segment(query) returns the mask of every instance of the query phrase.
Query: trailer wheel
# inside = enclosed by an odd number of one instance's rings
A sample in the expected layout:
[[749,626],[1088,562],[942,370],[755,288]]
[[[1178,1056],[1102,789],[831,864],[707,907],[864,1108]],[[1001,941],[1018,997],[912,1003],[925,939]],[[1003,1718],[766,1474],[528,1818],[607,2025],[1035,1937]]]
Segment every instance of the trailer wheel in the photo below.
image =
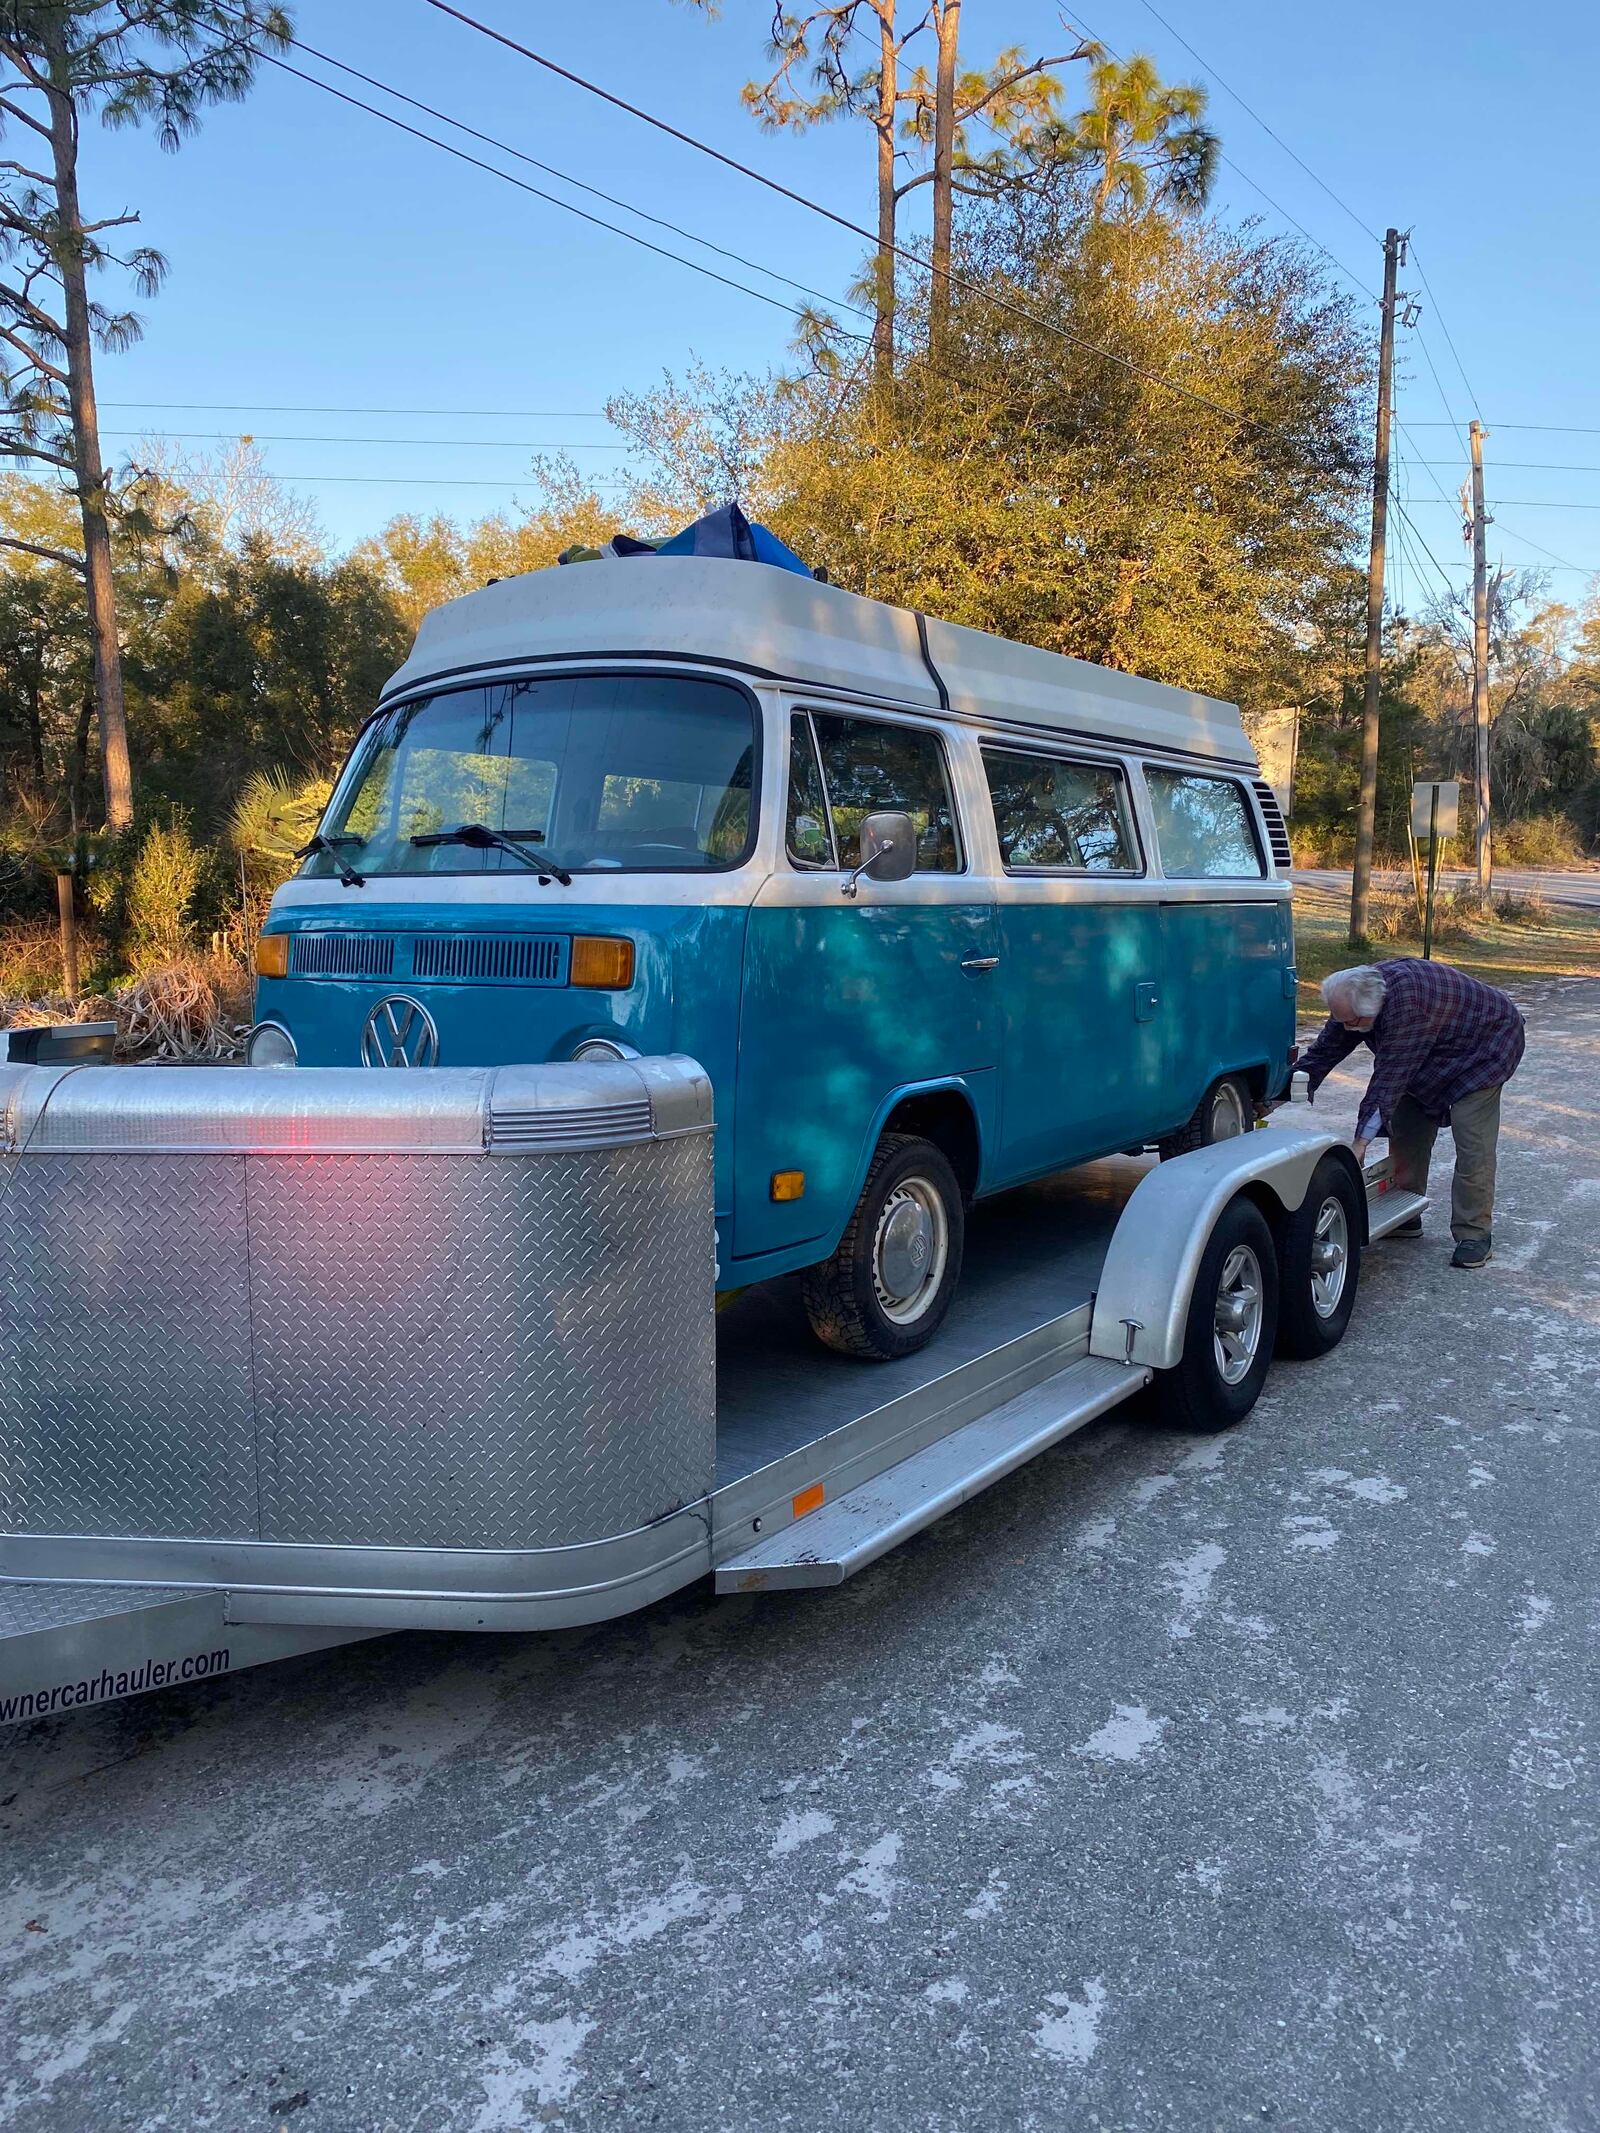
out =
[[1302,1360],[1328,1353],[1343,1337],[1354,1308],[1359,1280],[1361,1210],[1358,1189],[1343,1163],[1326,1156],[1315,1171],[1302,1206],[1286,1219],[1281,1232],[1281,1297],[1277,1347],[1280,1354]]
[[1225,1075],[1212,1085],[1185,1126],[1159,1140],[1157,1144],[1159,1155],[1164,1160],[1237,1136],[1251,1130],[1254,1116],[1254,1099],[1248,1086],[1239,1075]]
[[946,1314],[959,1277],[963,1255],[964,1219],[961,1189],[947,1158],[930,1140],[886,1132],[875,1153],[859,1201],[833,1256],[802,1273],[803,1300],[812,1329],[823,1344],[847,1356],[891,1360],[913,1353],[932,1337]]
[[1270,1227],[1255,1204],[1241,1195],[1225,1208],[1213,1229],[1200,1261],[1186,1323],[1183,1353],[1176,1366],[1157,1375],[1156,1385],[1162,1418],[1172,1426],[1199,1433],[1217,1432],[1241,1420],[1256,1403],[1273,1356],[1279,1297],[1278,1265]]

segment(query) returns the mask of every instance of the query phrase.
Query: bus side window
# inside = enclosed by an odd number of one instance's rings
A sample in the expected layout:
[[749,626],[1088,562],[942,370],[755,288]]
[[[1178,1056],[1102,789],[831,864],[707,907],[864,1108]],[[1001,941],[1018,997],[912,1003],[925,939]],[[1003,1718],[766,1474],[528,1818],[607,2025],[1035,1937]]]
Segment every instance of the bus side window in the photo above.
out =
[[1055,871],[1126,874],[1138,873],[1139,863],[1129,825],[1123,774],[1113,766],[985,747],[983,755],[1003,864],[1007,871]]
[[910,815],[916,838],[916,870],[957,873],[963,871],[942,741],[936,731],[820,711],[812,714],[831,813],[838,863],[848,868],[858,863],[860,826],[870,813],[893,811]]
[[1164,872],[1168,879],[1264,879],[1266,869],[1242,786],[1235,780],[1145,765],[1145,774]]
[[835,864],[828,821],[827,804],[809,715],[800,712],[791,717],[786,835],[787,853],[793,865],[807,868],[826,868]]

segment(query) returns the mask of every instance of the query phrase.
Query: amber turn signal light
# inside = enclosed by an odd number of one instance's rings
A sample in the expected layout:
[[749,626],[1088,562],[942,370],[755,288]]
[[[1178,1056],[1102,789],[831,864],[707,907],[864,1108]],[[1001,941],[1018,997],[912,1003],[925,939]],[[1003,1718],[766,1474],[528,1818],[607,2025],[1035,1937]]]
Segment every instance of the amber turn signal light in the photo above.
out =
[[254,950],[254,968],[257,975],[272,978],[282,978],[288,975],[290,944],[290,935],[283,933],[272,935],[263,934],[257,937]]
[[803,1170],[790,1170],[773,1173],[770,1183],[770,1197],[773,1202],[781,1203],[796,1201],[803,1197],[805,1186],[805,1174]]
[[628,988],[632,984],[634,971],[634,943],[628,939],[576,935],[571,942],[570,983],[578,987],[619,990]]

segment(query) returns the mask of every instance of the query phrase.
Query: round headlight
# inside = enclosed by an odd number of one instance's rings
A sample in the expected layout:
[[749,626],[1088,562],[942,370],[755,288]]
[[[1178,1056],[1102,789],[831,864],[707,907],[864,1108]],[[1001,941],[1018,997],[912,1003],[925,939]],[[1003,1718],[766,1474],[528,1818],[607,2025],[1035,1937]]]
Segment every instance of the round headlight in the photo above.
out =
[[263,1021],[252,1029],[246,1043],[246,1063],[252,1067],[271,1068],[284,1068],[297,1066],[297,1050],[292,1036],[281,1024]]
[[574,1063],[613,1062],[633,1059],[641,1056],[636,1049],[620,1041],[603,1038],[592,1038],[581,1044],[573,1053]]

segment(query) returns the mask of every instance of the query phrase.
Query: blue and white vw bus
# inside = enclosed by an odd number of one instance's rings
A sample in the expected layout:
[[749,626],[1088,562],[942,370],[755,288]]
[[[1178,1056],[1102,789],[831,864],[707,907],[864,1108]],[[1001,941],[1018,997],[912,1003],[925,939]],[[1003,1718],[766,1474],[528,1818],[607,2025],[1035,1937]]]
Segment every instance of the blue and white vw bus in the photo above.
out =
[[678,1053],[701,1061],[716,1089],[719,1280],[725,1290],[799,1271],[816,1332],[844,1353],[895,1358],[923,1344],[941,1322],[958,1277],[971,1200],[1115,1151],[1188,1148],[1245,1128],[1288,1079],[1295,990],[1287,838],[1234,707],[882,604],[765,563],[672,556],[584,562],[500,581],[432,613],[352,751],[306,865],[276,896],[260,944],[252,1063],[397,1069]]

